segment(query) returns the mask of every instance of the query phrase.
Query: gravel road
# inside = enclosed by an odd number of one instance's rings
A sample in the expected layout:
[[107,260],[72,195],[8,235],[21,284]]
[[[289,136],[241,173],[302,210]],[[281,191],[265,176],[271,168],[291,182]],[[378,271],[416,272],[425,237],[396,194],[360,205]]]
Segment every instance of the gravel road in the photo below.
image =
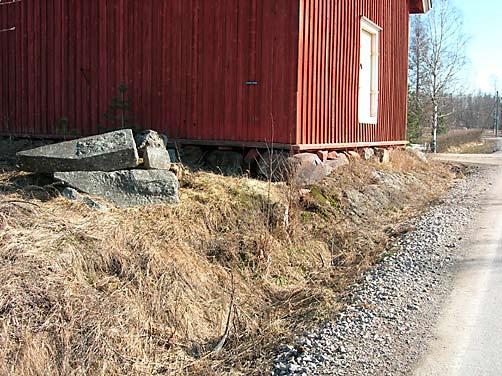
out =
[[272,375],[406,375],[411,373],[416,363],[425,352],[443,301],[450,291],[456,264],[462,259],[461,245],[467,241],[468,228],[480,209],[480,199],[495,179],[495,167],[484,167],[476,170],[465,179],[459,181],[449,193],[420,217],[408,223],[414,230],[395,240],[395,253],[385,257],[383,261],[365,274],[359,283],[353,287],[347,296],[347,306],[335,320],[312,332],[306,333],[291,344],[283,346],[276,358]]
[[[498,151],[491,154],[440,154],[438,153],[429,157],[438,161],[444,161],[460,163],[468,164],[483,165],[487,165],[498,166],[502,165],[502,151]],[[502,143],[502,140],[498,141]]]

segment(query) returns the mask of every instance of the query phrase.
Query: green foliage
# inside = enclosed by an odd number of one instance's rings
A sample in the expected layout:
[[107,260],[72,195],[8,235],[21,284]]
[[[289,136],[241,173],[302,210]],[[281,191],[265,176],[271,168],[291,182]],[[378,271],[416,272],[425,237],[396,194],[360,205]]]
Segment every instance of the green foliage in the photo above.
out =
[[97,125],[98,133],[102,133],[122,129],[132,129],[136,132],[141,130],[139,126],[133,122],[131,99],[127,95],[128,87],[124,84],[120,84],[118,88],[118,96],[113,97],[107,111],[103,115],[106,121],[105,125],[101,124]]
[[415,95],[413,92],[409,92],[408,99],[408,112],[407,135],[407,139],[412,143],[420,143],[422,139],[423,127],[423,120],[425,116],[424,110],[417,100]]
[[412,111],[408,111],[408,116],[407,135],[407,139],[412,143],[419,143],[422,135],[422,132],[420,124],[420,118],[416,113]]

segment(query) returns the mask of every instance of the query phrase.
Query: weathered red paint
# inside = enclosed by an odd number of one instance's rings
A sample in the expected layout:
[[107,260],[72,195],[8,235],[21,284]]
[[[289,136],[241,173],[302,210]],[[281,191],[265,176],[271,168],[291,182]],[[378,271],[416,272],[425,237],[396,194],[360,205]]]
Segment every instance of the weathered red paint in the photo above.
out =
[[[319,148],[327,149],[356,144],[401,142],[405,137],[408,16],[412,0],[355,0],[148,0],[139,2],[134,0],[25,0],[0,8],[0,29],[14,24],[17,31],[0,34],[0,134],[61,137],[58,120],[68,117],[70,129],[81,135],[96,133],[98,124],[105,124],[103,115],[121,83],[127,84],[136,121],[141,127],[160,129],[173,138],[202,143],[243,145],[275,143],[300,149]],[[380,111],[378,125],[360,125],[357,121],[357,88],[359,56],[359,19],[363,14],[383,27],[381,42]]]
[[[407,65],[409,8],[406,1],[386,0],[356,0],[352,1],[308,0],[300,0],[300,11],[299,59],[300,63],[298,78],[299,86],[297,107],[298,111],[296,144],[301,145],[302,149],[325,147],[329,148],[332,144],[378,143],[405,140],[407,77]],[[378,124],[360,124],[358,120],[358,92],[360,20],[361,16],[365,16],[380,26],[382,30],[380,37],[380,54],[379,103]]]

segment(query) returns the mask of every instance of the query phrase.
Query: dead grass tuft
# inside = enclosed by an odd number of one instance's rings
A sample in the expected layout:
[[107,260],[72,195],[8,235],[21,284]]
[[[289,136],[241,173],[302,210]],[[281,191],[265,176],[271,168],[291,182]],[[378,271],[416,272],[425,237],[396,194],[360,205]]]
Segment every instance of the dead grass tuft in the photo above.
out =
[[[187,374],[263,374],[274,348],[293,334],[334,314],[341,305],[344,290],[381,257],[387,249],[392,228],[419,211],[448,187],[454,176],[442,165],[425,164],[403,151],[393,151],[390,165],[359,162],[344,167],[304,195],[283,184],[269,184],[245,178],[230,178],[207,173],[186,174],[182,180],[181,203],[178,207],[159,206],[111,210],[104,214],[58,197],[41,198],[9,185],[13,178],[12,173],[0,175],[3,192],[0,196],[0,374],[19,375],[99,374],[116,375]],[[226,331],[229,335],[221,352],[212,352]]]
[[460,130],[452,130],[445,134],[438,136],[438,152],[447,152],[451,149],[457,147],[468,144],[479,143],[481,140],[482,135],[484,131],[483,129],[464,129]]
[[482,141],[477,141],[457,146],[450,147],[447,152],[449,153],[464,154],[489,154],[493,153],[497,150],[496,146],[496,142],[491,140],[480,140]]

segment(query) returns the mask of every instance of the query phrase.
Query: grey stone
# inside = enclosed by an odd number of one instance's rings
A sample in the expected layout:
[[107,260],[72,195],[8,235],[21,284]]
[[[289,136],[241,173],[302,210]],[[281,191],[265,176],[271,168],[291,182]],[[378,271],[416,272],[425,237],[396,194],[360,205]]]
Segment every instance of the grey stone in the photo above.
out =
[[308,186],[319,183],[328,176],[330,175],[333,170],[332,168],[325,164],[315,165],[301,164],[295,171],[291,180],[292,184],[298,187],[303,187]]
[[357,152],[352,150],[345,153],[347,154],[347,155],[349,159],[357,160],[361,159],[361,155]]
[[130,206],[167,203],[179,203],[178,193],[179,185],[178,180],[172,172],[164,170],[124,170],[111,172],[93,171],[61,172],[54,173],[54,178],[63,182],[70,186],[88,194],[102,197],[119,206],[126,207]]
[[80,200],[81,196],[79,192],[73,188],[69,187],[65,187],[61,192],[61,195],[69,200]]
[[201,147],[191,145],[187,145],[182,147],[181,151],[180,160],[181,163],[193,169],[197,169],[201,168],[204,164],[204,156],[205,154]]
[[69,200],[76,201],[83,203],[89,207],[100,211],[105,211],[108,209],[102,205],[91,198],[86,196],[82,196],[76,189],[70,187],[66,187],[61,191],[61,195]]
[[263,153],[256,158],[258,170],[258,176],[266,180],[270,180],[275,182],[282,181],[287,181],[290,179],[292,166],[291,161],[289,158],[289,153],[284,152],[280,151],[272,151]]
[[170,170],[170,157],[168,151],[163,147],[149,147],[144,148],[143,155],[144,167],[147,169],[153,169]]
[[291,166],[292,176],[291,183],[300,187],[307,186],[318,183],[331,173],[332,170],[326,165],[322,163],[320,159],[316,154],[308,153],[300,153],[289,158]]
[[342,154],[340,154],[338,158],[330,160],[328,160],[324,163],[328,168],[330,170],[329,174],[330,174],[335,170],[342,166],[350,164],[349,163],[349,161],[346,155]]
[[260,176],[267,179],[271,177],[271,181],[286,181],[296,186],[301,187],[312,185],[321,181],[333,171],[333,169],[324,164],[316,154],[308,153],[302,153],[291,156],[283,152],[277,152],[273,153],[266,153],[262,155],[258,162],[259,172]]
[[16,154],[21,170],[42,173],[51,173],[59,171],[109,171],[133,168],[138,165],[138,156],[132,132],[130,129],[126,129],[108,133],[39,147],[34,149],[19,152]]
[[372,148],[364,148],[362,155],[364,160],[371,160],[375,155],[375,150]]
[[167,149],[168,143],[168,138],[166,134],[160,134],[160,136],[162,139],[164,143],[164,145]]
[[243,155],[240,153],[232,151],[213,150],[206,156],[206,160],[208,165],[213,171],[221,173],[228,176],[234,176],[241,175],[242,171]]
[[105,211],[109,210],[107,208],[91,198],[86,196],[84,196],[81,198],[81,202],[85,204],[89,207],[96,210],[101,211]]
[[139,156],[144,158],[144,153],[147,148],[161,148],[166,149],[167,145],[167,136],[160,134],[153,130],[145,130],[135,135],[135,140],[137,147]]
[[424,152],[416,148],[409,148],[408,151],[416,157],[423,162],[428,162],[427,158]]
[[390,153],[388,149],[378,148],[375,151],[375,153],[378,158],[380,162],[386,164],[390,162]]
[[315,154],[311,153],[301,153],[294,155],[292,158],[302,164],[310,164],[314,166],[319,165],[323,164],[322,163],[321,159]]

